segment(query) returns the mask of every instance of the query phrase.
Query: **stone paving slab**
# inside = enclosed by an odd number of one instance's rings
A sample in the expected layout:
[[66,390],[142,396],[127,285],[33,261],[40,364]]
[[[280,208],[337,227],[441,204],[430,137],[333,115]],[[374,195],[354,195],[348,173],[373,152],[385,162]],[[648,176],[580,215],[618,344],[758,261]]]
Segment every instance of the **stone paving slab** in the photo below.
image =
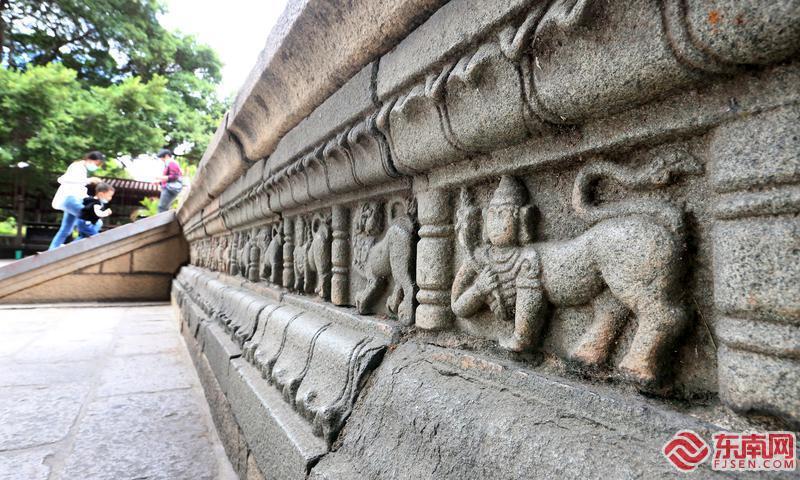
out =
[[3,368],[0,372],[0,383],[3,387],[16,386],[56,386],[63,383],[77,383],[92,376],[96,369],[96,364],[90,360],[61,362],[51,364],[31,363],[15,363],[12,368]]
[[214,480],[215,476],[215,458],[211,455],[200,453],[208,450],[208,431],[202,420],[196,394],[190,388],[152,393],[99,397],[90,403],[77,431],[73,451],[68,458],[63,473],[63,478],[71,479],[88,478],[138,478],[171,480],[177,478]]
[[68,435],[70,428],[77,417],[90,388],[87,384],[76,383],[53,386],[18,386],[0,387],[0,451],[23,449],[57,442]]
[[132,393],[145,393],[181,389],[188,389],[197,385],[196,376],[192,371],[186,369],[185,363],[173,353],[115,357],[109,361],[101,375],[98,391],[98,396],[124,395]]
[[41,460],[55,456],[55,449],[51,446],[47,446],[28,450],[0,452],[0,480],[16,480],[20,479],[31,480],[47,480],[50,473],[50,467]]
[[197,377],[189,359],[171,308],[166,305],[82,305],[49,305],[38,308],[0,307],[0,480],[57,479],[210,479],[233,480],[236,476],[222,449]]
[[[153,354],[162,353],[169,354],[178,351],[184,347],[180,338],[175,336],[173,332],[166,333],[152,332],[126,335],[120,338],[114,349],[114,356]],[[153,328],[149,325],[148,328]]]

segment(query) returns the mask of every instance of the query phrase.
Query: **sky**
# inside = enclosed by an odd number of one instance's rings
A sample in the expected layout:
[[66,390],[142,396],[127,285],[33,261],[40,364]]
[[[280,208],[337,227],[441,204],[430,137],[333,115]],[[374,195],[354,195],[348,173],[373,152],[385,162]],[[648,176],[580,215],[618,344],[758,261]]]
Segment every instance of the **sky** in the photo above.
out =
[[164,0],[169,12],[161,18],[161,22],[166,28],[196,35],[200,41],[209,45],[217,52],[223,64],[222,77],[219,93],[222,98],[236,93],[247,77],[265,43],[270,31],[285,7],[287,0]]
[[[171,30],[179,30],[185,33],[194,34],[201,42],[209,45],[217,52],[223,64],[222,81],[218,90],[221,99],[234,95],[245,81],[265,44],[270,31],[285,7],[287,0],[163,0],[168,10],[160,19],[162,25]],[[134,179],[142,181],[152,181],[160,174],[163,167],[160,161],[149,155],[142,155],[136,158],[118,158]]]

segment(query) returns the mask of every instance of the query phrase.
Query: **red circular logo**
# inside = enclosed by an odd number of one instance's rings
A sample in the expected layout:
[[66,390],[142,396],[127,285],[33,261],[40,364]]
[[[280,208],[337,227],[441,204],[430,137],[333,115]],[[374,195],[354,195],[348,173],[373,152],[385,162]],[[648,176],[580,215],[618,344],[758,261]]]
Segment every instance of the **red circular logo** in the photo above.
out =
[[706,460],[710,453],[710,449],[708,445],[701,437],[691,430],[682,430],[675,434],[664,446],[662,450],[663,454],[676,469],[683,472],[688,472],[692,471],[701,463]]

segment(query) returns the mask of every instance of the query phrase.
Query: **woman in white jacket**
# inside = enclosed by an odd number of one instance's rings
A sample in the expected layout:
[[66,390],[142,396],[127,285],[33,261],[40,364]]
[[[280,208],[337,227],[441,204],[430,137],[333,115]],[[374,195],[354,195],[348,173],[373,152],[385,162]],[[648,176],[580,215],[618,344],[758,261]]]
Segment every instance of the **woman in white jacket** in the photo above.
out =
[[73,162],[62,176],[58,178],[59,187],[52,201],[53,208],[64,212],[60,228],[51,242],[48,250],[52,250],[64,244],[69,235],[71,235],[76,225],[80,211],[83,206],[82,201],[87,195],[87,184],[99,183],[100,179],[95,177],[89,177],[89,173],[94,172],[104,163],[105,157],[101,152],[93,151],[86,154],[83,159]]

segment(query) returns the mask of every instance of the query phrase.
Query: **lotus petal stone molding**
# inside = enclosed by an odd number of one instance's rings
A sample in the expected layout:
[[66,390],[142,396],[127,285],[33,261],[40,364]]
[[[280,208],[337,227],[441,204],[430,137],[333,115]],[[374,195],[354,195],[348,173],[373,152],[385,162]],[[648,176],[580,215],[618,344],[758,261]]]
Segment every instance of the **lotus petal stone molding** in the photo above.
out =
[[220,280],[202,270],[187,267],[182,269],[176,281],[173,294],[182,311],[185,324],[196,338],[203,334],[202,346],[212,368],[224,373],[216,375],[226,392],[232,359],[241,357],[260,371],[263,381],[279,391],[283,400],[308,422],[309,431],[331,443],[349,415],[365,375],[376,366],[391,340],[379,331],[370,334],[336,323],[326,317],[278,302],[231,283],[229,278]]

